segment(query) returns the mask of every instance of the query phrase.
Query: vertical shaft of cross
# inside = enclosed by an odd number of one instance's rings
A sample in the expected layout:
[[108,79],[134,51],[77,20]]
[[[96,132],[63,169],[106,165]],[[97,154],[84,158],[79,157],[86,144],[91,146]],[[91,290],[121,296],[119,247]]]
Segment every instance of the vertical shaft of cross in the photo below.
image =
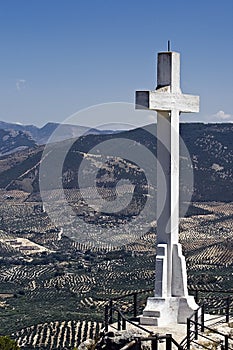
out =
[[[159,165],[157,168],[157,180],[159,185],[157,189],[157,245],[163,244],[167,244],[167,281],[163,282],[167,284],[166,289],[166,295],[171,296],[172,274],[172,249],[173,245],[178,243],[179,211],[179,112],[175,110],[170,112],[157,112],[157,158]],[[159,286],[161,277],[158,269],[158,275],[156,273],[155,294],[161,296],[163,294],[160,287],[156,291],[156,286]]]
[[179,111],[172,111],[170,112],[157,112],[157,158],[158,162],[157,173],[157,181],[159,185],[157,189],[157,216],[158,220],[157,227],[157,243],[168,243],[166,244],[178,243],[179,193]]
[[172,205],[171,212],[171,238],[172,244],[178,243],[179,239],[179,117],[180,113],[176,110],[172,110],[170,113],[171,117],[171,201]]
[[[172,248],[174,243],[178,243],[179,208],[179,111],[174,109],[170,111],[157,111],[157,157],[158,163],[162,165],[157,167],[157,180],[159,185],[157,189],[157,244],[167,244],[167,278],[165,292],[167,296],[171,296],[172,292],[171,288],[172,282]],[[158,55],[157,74],[157,91],[164,90],[173,93],[180,93],[180,65],[179,54],[175,53],[161,53]],[[155,295],[162,296],[163,293],[160,287],[156,291],[156,287],[160,285],[160,273],[156,274],[155,291]]]

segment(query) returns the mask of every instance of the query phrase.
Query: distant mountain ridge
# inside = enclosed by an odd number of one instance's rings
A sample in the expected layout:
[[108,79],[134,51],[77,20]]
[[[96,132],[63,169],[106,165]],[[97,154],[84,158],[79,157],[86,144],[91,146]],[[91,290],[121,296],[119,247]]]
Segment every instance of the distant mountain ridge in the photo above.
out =
[[14,129],[8,130],[0,129],[0,157],[9,155],[10,154],[15,152],[25,150],[23,149],[34,148],[36,145],[36,143],[27,132],[18,130],[12,130]]
[[50,137],[59,126],[59,131],[56,136],[56,138],[52,141],[61,141],[72,138],[77,137],[88,134],[106,134],[115,132],[110,130],[100,130],[93,128],[83,126],[67,124],[62,124],[51,122],[49,122],[40,128],[33,125],[26,125],[15,123],[11,123],[0,121],[0,129],[7,130],[12,130],[19,131],[23,133],[26,132],[38,145],[42,145],[47,143]]
[[[194,172],[194,188],[193,201],[233,201],[233,128],[233,123],[219,124],[185,123],[181,125],[181,135],[189,152],[192,163],[190,170]],[[127,164],[127,159],[119,159],[114,162],[110,161],[106,167],[102,167],[99,173],[99,163],[97,157],[89,151],[97,145],[107,140],[118,138],[123,139],[130,139],[145,146],[155,155],[157,151],[154,135],[156,131],[156,125],[149,125],[144,128],[140,128],[115,134],[106,134],[88,135],[78,139],[73,144],[66,158],[63,169],[63,184],[64,188],[78,188],[77,176],[82,159],[88,154],[88,160],[90,163],[93,173],[98,173],[100,176],[98,180],[100,185],[113,188],[120,179],[122,175],[130,181],[134,183],[142,181],[141,174],[131,162]],[[4,188],[10,190],[22,190],[32,194],[38,193],[39,189],[39,170],[43,150],[43,146],[38,146],[21,152],[7,156],[0,162],[0,188]],[[56,143],[56,149],[54,155],[59,154],[59,150],[64,146],[66,141]],[[181,172],[187,165],[184,155],[181,150]],[[113,154],[115,143],[111,142],[111,148],[107,150],[109,155]],[[107,174],[114,175],[104,182]],[[181,184],[181,188],[185,188],[185,183]],[[136,145],[135,152],[137,152]]]

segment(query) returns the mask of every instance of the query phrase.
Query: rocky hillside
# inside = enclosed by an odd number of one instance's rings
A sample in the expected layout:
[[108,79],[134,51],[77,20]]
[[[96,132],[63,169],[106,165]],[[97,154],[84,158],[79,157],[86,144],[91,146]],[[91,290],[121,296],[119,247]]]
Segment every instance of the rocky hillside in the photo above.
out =
[[25,150],[26,149],[35,147],[36,143],[35,142],[28,133],[24,131],[10,130],[6,130],[0,129],[0,157],[2,157],[8,155],[17,151]]
[[[7,131],[12,130],[20,132],[26,132],[38,145],[42,145],[47,143],[50,137],[59,125],[60,130],[58,135],[57,133],[56,141],[61,141],[72,138],[77,137],[84,134],[101,134],[104,132],[93,128],[91,129],[88,127],[82,126],[49,122],[40,128],[33,125],[25,125],[14,123],[9,123],[0,121],[0,129],[7,130]],[[112,131],[108,131],[108,133]]]
[[[189,166],[189,171],[194,173],[194,188],[193,201],[233,201],[233,195],[232,191],[233,185],[233,124],[209,124],[193,123],[193,124],[181,124],[181,135],[188,150],[192,165],[188,164],[187,159],[187,155],[181,148],[181,175]],[[138,165],[126,158],[111,156],[117,152],[117,142],[111,142],[105,152],[110,156],[103,166],[100,162],[101,154],[101,147],[99,147],[104,141],[121,139],[120,141],[123,148],[127,149],[128,145],[128,140],[133,140],[131,147],[131,154],[138,152],[138,144],[140,144],[148,149],[156,156],[156,140],[154,136],[156,129],[156,125],[150,125],[144,129],[140,128],[130,131],[115,134],[99,135],[89,135],[79,138],[72,145],[66,157],[63,167],[63,184],[64,188],[78,188],[78,175],[80,171],[83,178],[87,177],[85,173],[85,169],[80,170],[79,165],[84,158],[88,164],[88,168],[90,172],[97,175],[97,180],[98,186],[103,187],[115,188],[117,183],[121,179],[128,180],[136,186],[136,189],[139,194],[144,185],[146,185],[146,179],[145,175]],[[23,190],[34,194],[39,191],[39,167],[43,150],[42,146],[36,148],[20,152],[6,157],[0,161],[0,188],[15,189]],[[67,145],[67,141],[56,144],[52,151],[53,157],[58,157]],[[187,191],[185,179],[181,179],[181,189],[183,192]],[[153,172],[153,166],[146,171]]]

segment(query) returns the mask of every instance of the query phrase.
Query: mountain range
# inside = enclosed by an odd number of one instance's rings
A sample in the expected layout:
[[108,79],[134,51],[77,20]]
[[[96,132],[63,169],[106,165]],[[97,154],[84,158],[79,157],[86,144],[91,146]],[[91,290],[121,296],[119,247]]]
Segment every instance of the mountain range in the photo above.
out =
[[[115,140],[119,139],[123,146],[127,147],[127,140],[132,140],[132,152],[138,152],[138,143],[152,152],[156,158],[157,151],[155,138],[156,130],[156,125],[152,124],[145,127],[123,132],[114,133],[92,130],[91,134],[80,137],[76,139],[78,131],[85,135],[86,128],[68,125],[64,125],[64,134],[54,148],[54,158],[67,146],[68,139],[73,138],[71,145],[63,166],[63,188],[78,188],[77,180],[81,163],[84,158],[88,159],[89,169],[94,174],[98,174],[97,185],[107,188],[114,188],[121,177],[135,184],[145,182],[141,171],[132,161],[119,157],[113,156],[116,152]],[[180,160],[181,172],[189,166],[194,175],[194,186],[193,201],[233,201],[233,123],[217,124],[185,123],[180,126],[181,136],[187,148],[191,161],[191,168],[187,161],[187,156],[181,148]],[[58,125],[50,122],[40,129],[36,127],[13,124],[13,128],[9,129],[11,124],[0,122],[0,131],[0,148],[2,156],[0,160],[0,188],[10,190],[20,190],[28,192],[29,196],[39,192],[39,169],[44,148],[42,143],[46,141]],[[101,152],[98,146],[109,140],[113,140],[105,153],[110,157],[107,165],[99,169],[100,165],[98,159]],[[185,191],[186,185],[181,177],[181,190]],[[81,170],[84,178],[85,178],[85,170]],[[109,177],[106,182],[106,173]]]
[[[0,130],[4,130],[12,133],[14,131],[18,133],[18,140],[21,139],[21,143],[26,147],[31,146],[29,140],[33,140],[37,145],[42,145],[48,143],[50,137],[59,126],[59,133],[56,134],[56,139],[53,139],[53,141],[61,141],[72,138],[82,136],[80,135],[94,134],[111,133],[115,132],[111,130],[104,131],[93,128],[83,126],[67,124],[61,124],[57,123],[49,122],[40,128],[36,126],[32,125],[25,125],[17,123],[11,123],[0,121]],[[2,142],[2,138],[0,138],[0,142]],[[12,147],[9,151],[13,151]],[[4,154],[4,152],[1,153]]]
[[30,135],[23,131],[10,129],[11,130],[0,129],[0,157],[5,156],[12,153],[26,149],[35,147],[36,146],[36,142],[34,141]]

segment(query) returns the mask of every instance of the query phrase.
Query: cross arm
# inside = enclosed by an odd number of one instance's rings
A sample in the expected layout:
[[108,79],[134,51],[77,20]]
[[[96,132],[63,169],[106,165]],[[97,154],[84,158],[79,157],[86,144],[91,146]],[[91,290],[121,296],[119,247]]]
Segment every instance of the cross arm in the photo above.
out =
[[136,91],[136,109],[147,109],[159,111],[166,111],[177,110],[184,113],[193,112],[199,112],[199,96],[192,95],[179,93],[160,92],[156,91]]

